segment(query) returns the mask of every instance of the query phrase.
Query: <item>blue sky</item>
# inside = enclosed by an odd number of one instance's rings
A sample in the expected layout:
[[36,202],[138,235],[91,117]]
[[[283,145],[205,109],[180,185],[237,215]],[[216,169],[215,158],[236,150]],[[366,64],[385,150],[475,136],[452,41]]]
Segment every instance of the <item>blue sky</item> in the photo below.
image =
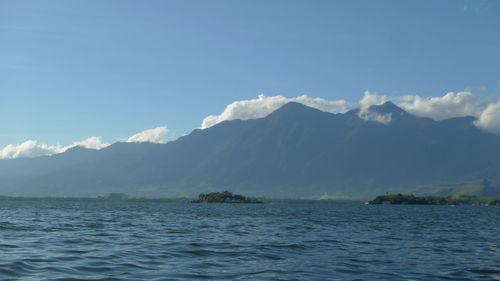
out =
[[92,136],[100,136],[110,142],[156,126],[169,126],[171,138],[198,128],[205,116],[221,113],[230,102],[256,98],[258,94],[294,97],[304,94],[329,100],[344,100],[355,102],[362,98],[365,89],[391,96],[418,94],[422,96],[441,96],[448,92],[468,89],[487,99],[500,98],[500,1],[492,1],[262,1],[129,1],[125,0],[109,1],[44,1],[0,0],[0,147],[33,139],[42,143],[67,144]]

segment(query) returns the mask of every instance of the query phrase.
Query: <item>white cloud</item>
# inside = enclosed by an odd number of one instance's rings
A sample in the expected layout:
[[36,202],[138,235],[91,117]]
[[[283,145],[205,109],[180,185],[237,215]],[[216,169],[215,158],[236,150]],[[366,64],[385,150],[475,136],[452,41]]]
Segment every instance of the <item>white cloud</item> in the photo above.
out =
[[93,149],[97,150],[101,149],[110,145],[110,143],[107,143],[103,142],[101,137],[93,136],[84,140],[76,142],[69,146],[67,146],[67,149],[77,146],[81,146],[89,149]]
[[359,102],[360,106],[359,110],[358,115],[361,119],[367,120],[374,121],[386,124],[390,123],[392,115],[391,113],[385,114],[381,114],[371,111],[370,112],[370,107],[374,105],[380,105],[390,100],[389,96],[380,95],[366,91],[365,92],[363,98]]
[[483,129],[483,130],[498,134],[500,134],[500,100],[499,102],[491,104],[489,104],[486,108],[480,115],[478,119],[473,123],[478,127]]
[[418,116],[431,118],[435,120],[442,120],[455,117],[472,116],[478,118],[488,105],[489,103],[472,94],[471,92],[464,91],[459,93],[450,92],[441,97],[437,97],[423,98],[418,95],[409,95],[402,98],[402,102],[397,104],[408,112]]
[[360,102],[360,112],[369,105],[378,104],[387,100],[391,100],[406,111],[420,117],[428,117],[435,120],[443,120],[456,117],[472,116],[478,119],[473,123],[479,128],[492,133],[500,134],[500,101],[492,102],[484,99],[468,91],[450,92],[440,97],[432,97],[424,98],[418,95],[409,95],[402,97],[394,97],[390,98],[386,96],[379,96],[375,94],[365,93],[365,97]]
[[[425,98],[418,95],[408,95],[400,97],[392,97],[367,91],[359,102],[359,111],[358,116],[363,119],[389,124],[391,120],[391,114],[379,114],[369,110],[372,105],[380,105],[388,101],[392,101],[400,107],[410,113],[420,117],[428,117],[438,121],[455,117],[472,116],[478,119],[475,123],[476,126],[484,130],[500,134],[500,105],[484,99],[479,96],[473,94],[469,91],[456,92],[450,92],[438,97],[431,97]],[[293,101],[302,103],[308,106],[316,108],[324,111],[337,113],[346,111],[354,106],[343,100],[332,101],[319,98],[312,98],[305,95],[293,98],[288,98],[281,96],[269,96],[259,95],[257,99],[236,101],[228,105],[220,115],[212,115],[205,118],[202,123],[201,128],[205,129],[223,121],[228,120],[240,119],[243,120],[261,118],[266,116],[278,108],[287,103]]]
[[201,129],[205,129],[210,127],[223,121],[239,119],[244,120],[261,118],[266,116],[285,104],[289,102],[297,102],[323,111],[335,113],[347,111],[350,107],[346,101],[342,100],[331,101],[320,98],[312,98],[304,95],[293,98],[287,98],[279,95],[277,96],[271,96],[259,95],[257,99],[244,100],[240,101],[236,101],[228,105],[222,113],[218,115],[211,115],[204,118],[201,125]]
[[30,158],[41,156],[44,156],[56,154],[64,152],[69,149],[77,146],[81,146],[90,149],[100,149],[111,144],[108,143],[102,143],[101,137],[97,137],[93,136],[81,141],[75,142],[72,144],[67,146],[57,145],[40,144],[34,140],[28,140],[22,143],[16,144],[10,144],[1,149],[0,150],[0,159],[11,159],[23,157]]
[[64,151],[62,146],[58,145],[53,145],[39,144],[34,140],[29,140],[19,144],[10,144],[6,146],[0,150],[0,159],[10,159],[22,157],[34,157],[59,153]]
[[161,143],[165,143],[165,137],[168,131],[168,128],[164,126],[160,126],[162,127],[158,127],[151,129],[145,130],[129,137],[124,140],[126,142],[135,142],[139,143],[144,142]]
[[[84,148],[99,150],[112,144],[105,142],[104,143],[101,137],[93,136],[83,140],[75,142],[69,145],[65,146],[59,144],[55,145],[44,144],[40,144],[35,140],[30,140],[17,144],[10,144],[0,149],[0,159],[11,159],[23,157],[30,158],[41,156],[46,156],[65,152],[69,149],[77,146],[86,147]],[[167,132],[167,127],[159,127],[152,129],[143,131],[125,139],[126,142],[145,142],[164,143]]]

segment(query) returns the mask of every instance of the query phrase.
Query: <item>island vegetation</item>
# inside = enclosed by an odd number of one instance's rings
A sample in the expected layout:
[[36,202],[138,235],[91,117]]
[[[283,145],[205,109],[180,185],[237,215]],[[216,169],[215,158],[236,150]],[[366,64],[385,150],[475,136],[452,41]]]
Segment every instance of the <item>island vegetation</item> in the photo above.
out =
[[500,199],[493,198],[487,197],[481,197],[469,195],[459,195],[457,194],[444,197],[430,196],[423,196],[405,195],[398,193],[400,194],[389,194],[377,196],[375,199],[365,202],[368,204],[400,204],[423,205],[471,205],[475,204],[482,205],[500,205]]
[[252,198],[248,198],[242,195],[240,195],[234,194],[228,191],[223,191],[225,192],[216,192],[206,193],[208,194],[203,193],[199,194],[198,199],[190,202],[194,203],[263,203],[260,201]]

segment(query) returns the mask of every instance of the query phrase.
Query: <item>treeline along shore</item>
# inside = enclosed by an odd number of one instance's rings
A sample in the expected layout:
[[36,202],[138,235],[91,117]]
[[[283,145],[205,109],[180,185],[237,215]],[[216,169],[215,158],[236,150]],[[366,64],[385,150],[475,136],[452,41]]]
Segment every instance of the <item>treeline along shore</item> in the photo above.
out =
[[500,205],[500,199],[494,198],[473,196],[467,195],[451,195],[446,197],[428,196],[420,196],[397,194],[388,194],[384,195],[381,195],[370,201],[366,201],[365,204],[379,204],[420,205],[488,205]]

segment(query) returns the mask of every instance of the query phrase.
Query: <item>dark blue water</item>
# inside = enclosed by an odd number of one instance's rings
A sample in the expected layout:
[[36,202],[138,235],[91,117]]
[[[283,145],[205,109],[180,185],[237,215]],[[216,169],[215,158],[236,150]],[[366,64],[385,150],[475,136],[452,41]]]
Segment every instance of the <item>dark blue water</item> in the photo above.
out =
[[500,280],[500,206],[400,206],[317,203],[271,203],[250,205],[242,204],[192,204],[181,202],[138,201],[112,202],[84,200],[0,200],[0,280],[184,280],[193,279],[224,280],[368,280],[372,279],[401,280]]

